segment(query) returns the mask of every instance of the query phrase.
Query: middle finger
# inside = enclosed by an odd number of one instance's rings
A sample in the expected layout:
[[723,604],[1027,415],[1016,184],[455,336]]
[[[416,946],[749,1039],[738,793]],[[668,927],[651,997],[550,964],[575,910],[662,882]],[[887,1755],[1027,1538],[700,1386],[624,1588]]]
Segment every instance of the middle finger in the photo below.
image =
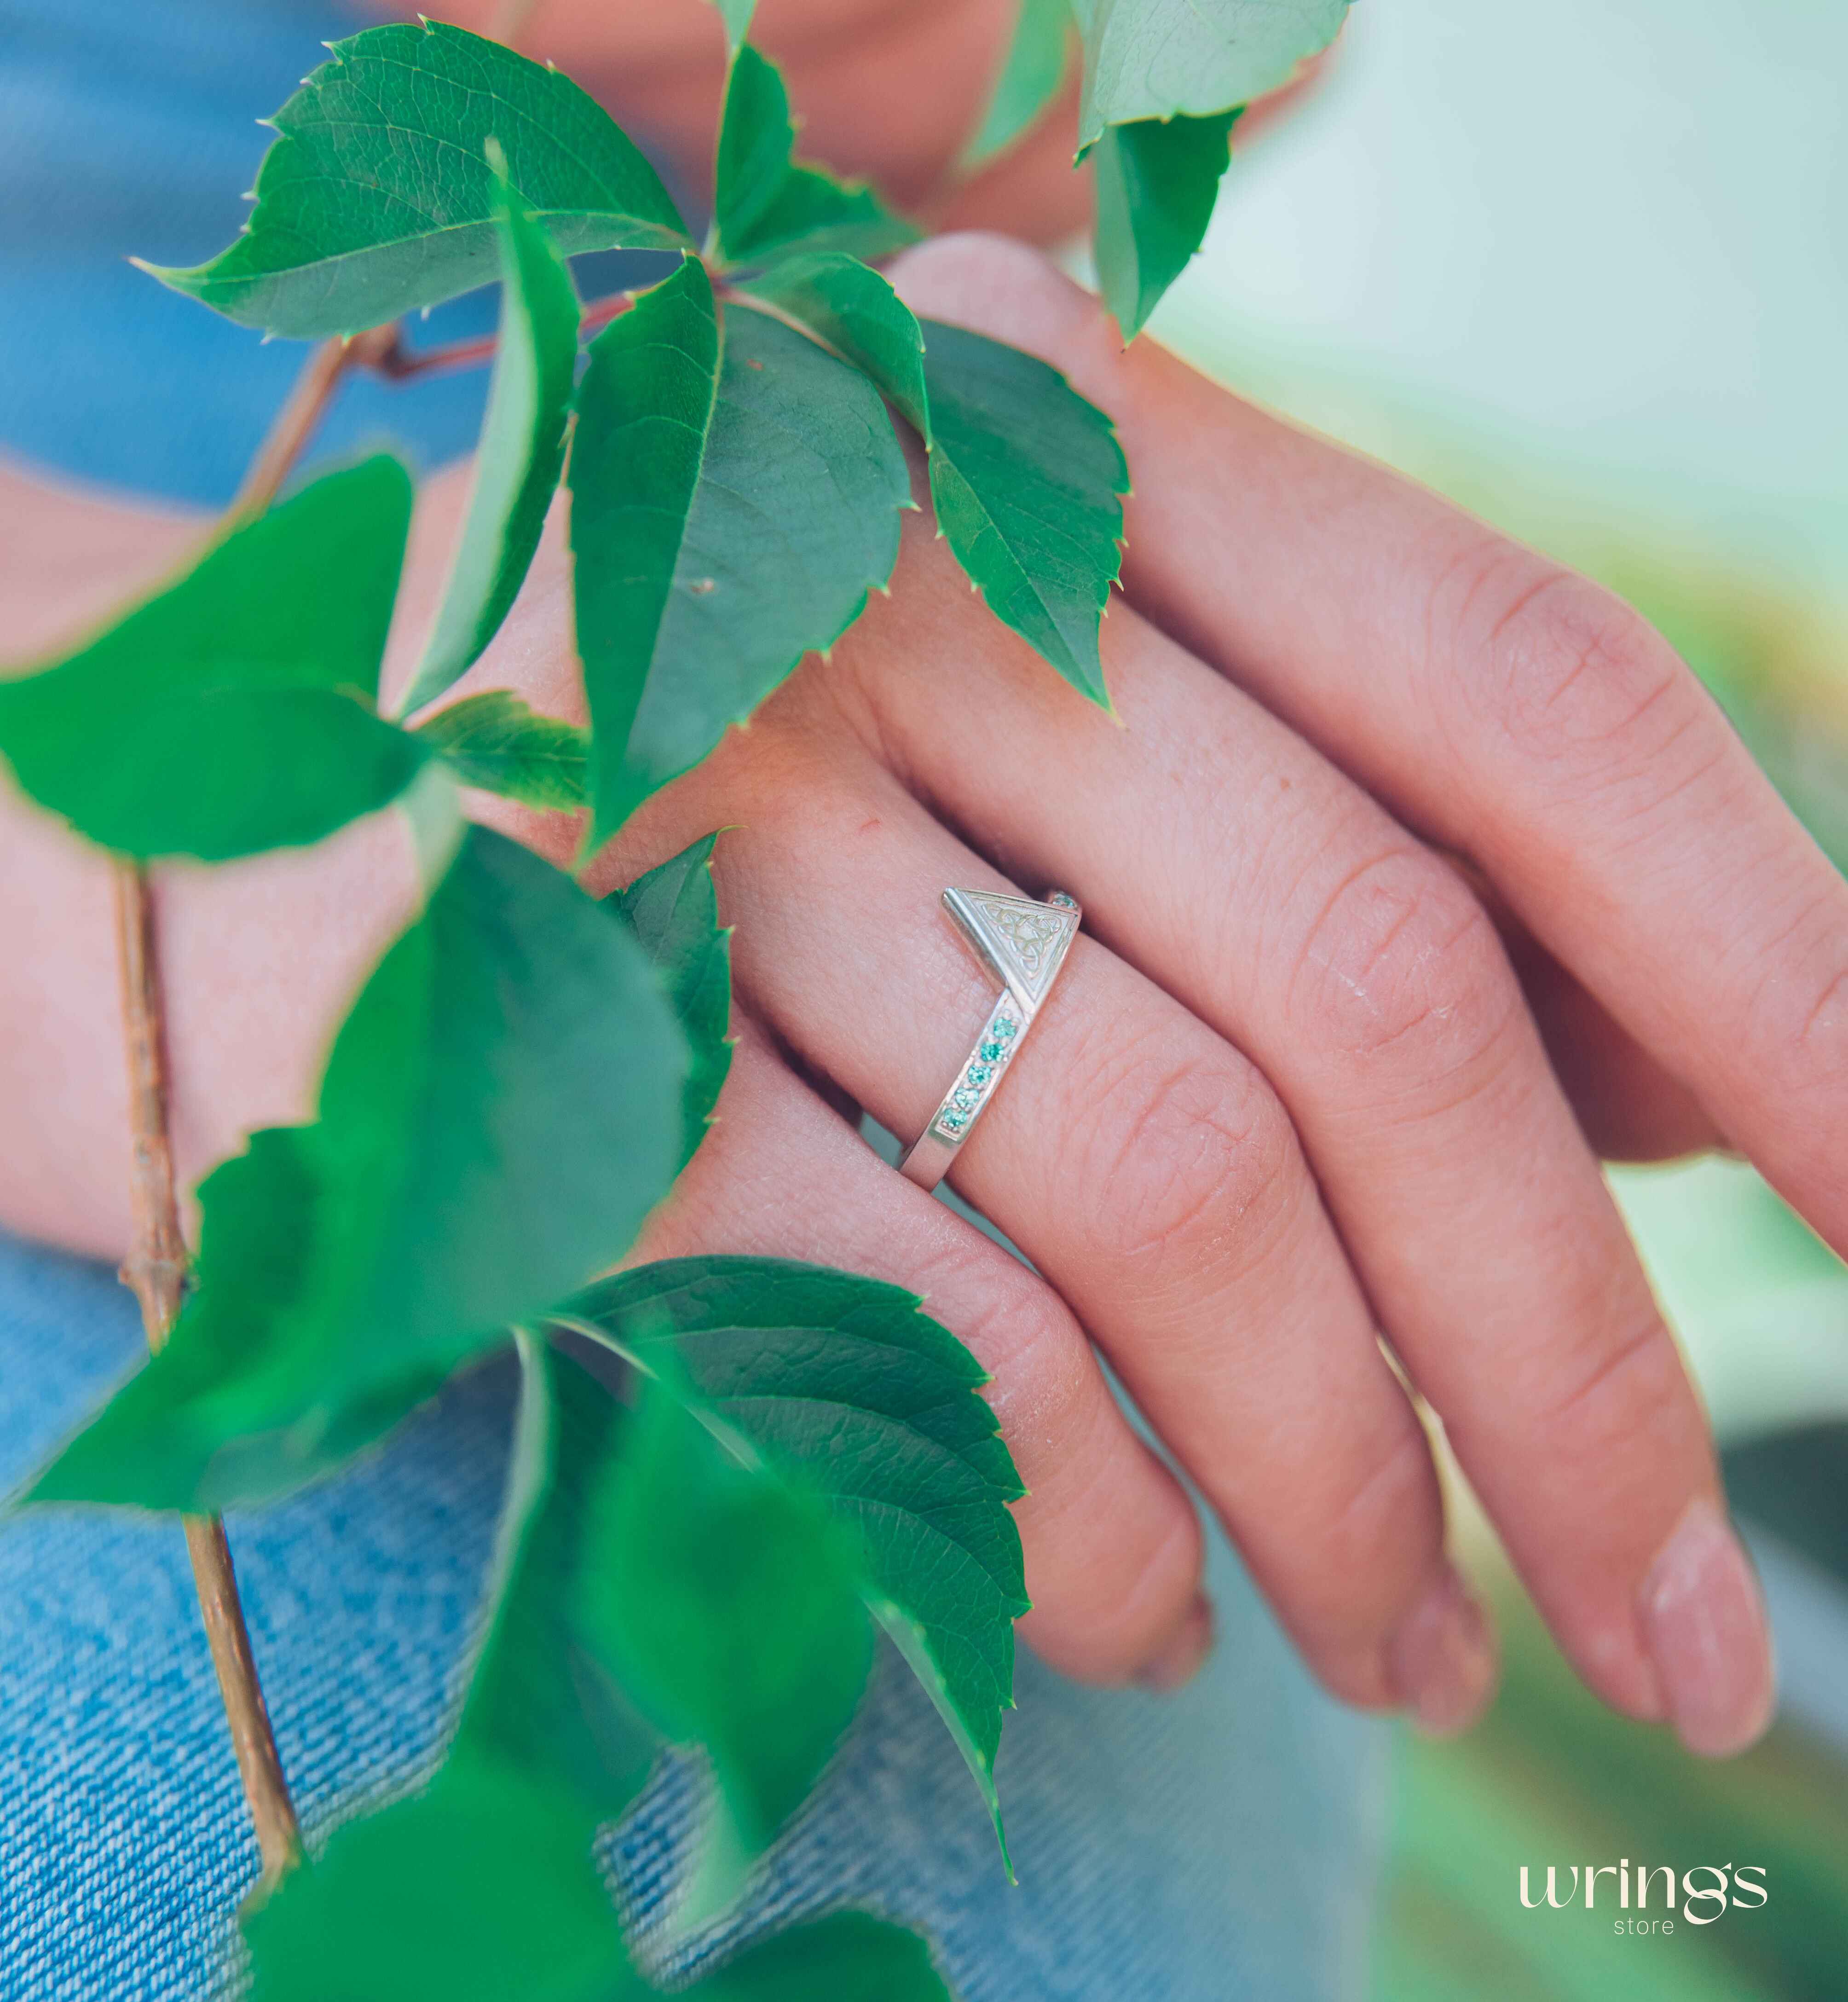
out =
[[[1703,1418],[1591,1153],[1553,1075],[1491,921],[1458,875],[1282,723],[1121,605],[1105,627],[1107,666],[1123,728],[1061,690],[1018,644],[929,645],[960,596],[950,564],[915,537],[905,584],[841,652],[884,753],[918,793],[1027,880],[1069,879],[1096,932],[1260,1065],[1289,1109],[1359,1277],[1414,1379],[1442,1414],[1459,1456],[1568,1653],[1600,1694],[1634,1714],[1661,1715],[1665,1704],[1708,1750],[1728,1734],[1708,1715],[1728,1695],[1693,1686],[1709,1669],[1651,1617],[1651,1562],[1693,1508],[1717,1508],[1717,1479]],[[941,721],[976,704],[987,727],[951,734]],[[929,672],[881,672],[894,655],[934,662]]]
[[[1226,1523],[1285,1623],[1327,1683],[1354,1702],[1411,1704],[1434,1728],[1466,1722],[1487,1694],[1494,1658],[1481,1620],[1445,1563],[1436,1479],[1417,1417],[1379,1350],[1371,1312],[1335,1239],[1287,1118],[1264,1081],[1236,1050],[1106,948],[1081,936],[1061,980],[951,1172],[958,1188],[1023,1247],[1107,1353],[1148,1417]],[[900,1133],[917,1131],[964,1059],[994,997],[941,913],[944,887],[1009,888],[913,800],[833,717],[811,675],[760,710],[751,729],[661,803],[685,824],[734,823],[716,860],[739,991],[802,1057]]]

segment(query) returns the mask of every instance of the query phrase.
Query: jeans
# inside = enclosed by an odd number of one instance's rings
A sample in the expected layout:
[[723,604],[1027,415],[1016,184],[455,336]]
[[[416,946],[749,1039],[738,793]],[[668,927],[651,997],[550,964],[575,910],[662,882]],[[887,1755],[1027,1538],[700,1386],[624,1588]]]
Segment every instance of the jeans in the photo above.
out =
[[[1380,1730],[1316,1690],[1224,1543],[1215,1540],[1209,1582],[1220,1608],[1221,1640],[1199,1679],[1177,1696],[1086,1690],[1050,1672],[1025,1650],[997,1770],[1020,1884],[1006,1884],[982,1804],[939,1718],[896,1655],[883,1655],[859,1718],[817,1794],[769,1857],[741,1912],[674,1965],[690,1966],[735,1935],[846,1903],[923,1927],[964,2002],[1327,2002],[1362,1993],[1386,1739]],[[0,1997],[5,2002],[195,2002],[235,1976],[233,1912],[257,1865],[176,1522],[115,1511],[31,1510],[0,1522]],[[500,1498],[514,1381],[504,1357],[469,1370],[377,1451],[314,1490],[228,1522],[253,1638],[284,1764],[312,1847],[339,1821],[412,1784],[437,1756],[476,1614]],[[0,1482],[9,1490],[141,1358],[141,1334],[131,1298],[100,1268],[0,1236]],[[670,1761],[605,1850],[617,1893],[647,1944],[700,1802],[695,1769]]]

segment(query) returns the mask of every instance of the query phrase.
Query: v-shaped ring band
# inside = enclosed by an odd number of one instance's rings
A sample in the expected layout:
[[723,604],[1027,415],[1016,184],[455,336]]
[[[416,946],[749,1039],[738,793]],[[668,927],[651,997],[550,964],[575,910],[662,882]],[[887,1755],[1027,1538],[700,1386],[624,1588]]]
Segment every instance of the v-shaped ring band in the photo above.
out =
[[1077,902],[1063,892],[1053,892],[1044,902],[997,893],[950,888],[943,892],[943,905],[978,960],[1003,985],[972,1052],[920,1136],[901,1159],[898,1167],[907,1177],[926,1191],[935,1189],[993,1095],[1057,978],[1082,919]]

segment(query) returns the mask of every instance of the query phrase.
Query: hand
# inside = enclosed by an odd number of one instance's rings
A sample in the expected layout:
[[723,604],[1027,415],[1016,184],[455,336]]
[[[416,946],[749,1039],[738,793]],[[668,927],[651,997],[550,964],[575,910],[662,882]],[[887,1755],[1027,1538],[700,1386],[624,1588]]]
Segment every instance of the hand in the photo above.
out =
[[[1198,1533],[1184,1494],[1115,1411],[1090,1351],[1094,1340],[1235,1538],[1288,1629],[1330,1688],[1362,1704],[1403,1704],[1440,1730],[1473,1715],[1493,1680],[1493,1644],[1444,1556],[1442,1502],[1423,1432],[1378,1336],[1435,1413],[1564,1648],[1595,1690],[1635,1716],[1668,1716],[1697,1750],[1738,1749],[1767,1721],[1771,1676],[1756,1587],[1728,1527],[1705,1422],[1599,1176],[1594,1151],[1654,1156],[1728,1139],[1841,1246],[1848,1215],[1829,1148],[1848,1091],[1848,888],[1780,805],[1707,696],[1660,639],[1616,601],[1390,476],[1241,405],[1145,342],[1124,355],[1093,302],[1017,246],[964,239],[912,253],[896,275],[913,305],[1039,351],[1117,417],[1135,474],[1125,595],[1104,632],[1120,727],[1083,703],[979,609],[923,521],[912,532],[893,591],[824,664],[813,661],[703,768],[654,801],[603,863],[615,881],[716,826],[744,1037],[718,1128],[643,1251],[770,1250],[855,1266],[918,1288],[995,1372],[995,1397],[1032,1495],[1020,1509],[1040,1651],[1078,1675],[1179,1674],[1204,1644]],[[951,1178],[1034,1262],[1029,1272],[877,1162],[828,1102],[843,1096],[908,1139],[963,1059],[990,996],[939,911],[946,884],[1072,890],[1090,934]],[[556,616],[540,595],[475,685],[558,657]],[[540,701],[567,702],[570,674],[555,666]]]
[[[1117,417],[1135,476],[1125,593],[1104,630],[1120,725],[1087,706],[981,609],[919,519],[887,602],[642,814],[599,867],[614,882],[718,826],[720,897],[735,933],[741,1048],[715,1131],[636,1254],[765,1250],[849,1266],[915,1287],[995,1372],[994,1399],[1031,1493],[1020,1510],[1039,1651],[1076,1675],[1177,1680],[1208,1638],[1192,1506],[1115,1408],[1092,1352],[1095,1340],[1228,1527],[1308,1659],[1337,1693],[1454,1728],[1487,1698],[1493,1642],[1445,1560],[1437,1482],[1415,1410],[1376,1344],[1382,1334],[1438,1416],[1569,1655],[1602,1696],[1714,1753],[1749,1742],[1769,1714],[1771,1675],[1757,1594],[1725,1520],[1705,1423],[1599,1177],[1592,1146],[1647,1156],[1729,1139],[1841,1247],[1848,1211],[1829,1153],[1848,1091],[1848,888],[1789,817],[1687,670],[1619,603],[1391,476],[1240,405],[1145,341],[1124,355],[1093,302],[1017,246],[962,239],[912,253],[897,275],[915,305],[1039,351]],[[302,855],[162,877],[183,1167],[195,1174],[250,1123],[302,1116],[323,1026],[409,900],[410,867],[382,821]],[[0,1214],[103,1249],[120,1228],[105,1191],[119,1123],[107,1015],[107,908],[89,875],[27,822],[4,882],[24,989],[0,977],[0,1015],[33,1023],[3,1086],[8,1132],[34,1138],[0,1160]],[[1030,1271],[877,1160],[837,1107],[850,1100],[908,1139],[963,1058],[990,996],[940,915],[943,886],[1067,886],[1086,904],[1088,936],[954,1173],[956,1185],[1034,1259]],[[562,542],[553,537],[511,622],[458,692],[508,684],[562,714],[577,709]],[[462,486],[431,482],[413,559],[427,605],[445,569]],[[53,991],[61,926],[91,940],[94,960]],[[525,817],[517,830],[563,859],[575,830]],[[417,651],[416,587],[396,650],[401,672]]]

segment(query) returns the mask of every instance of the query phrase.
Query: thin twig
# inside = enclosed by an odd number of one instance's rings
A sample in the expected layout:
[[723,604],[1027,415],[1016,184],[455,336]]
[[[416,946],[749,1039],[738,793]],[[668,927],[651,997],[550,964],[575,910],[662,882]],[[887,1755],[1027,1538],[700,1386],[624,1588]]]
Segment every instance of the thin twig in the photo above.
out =
[[[138,1296],[148,1345],[156,1353],[164,1346],[178,1315],[185,1284],[187,1254],[180,1223],[170,1139],[161,984],[147,876],[142,865],[129,857],[112,856],[120,987],[128,1064],[133,1141],[131,1193],[134,1226],[133,1247],[121,1276]],[[266,1885],[277,1880],[301,1858],[301,1839],[253,1659],[223,1525],[217,1517],[188,1516],[184,1526],[198,1599],[242,1781],[260,1847]]]
[[[181,1309],[187,1268],[171,1146],[163,997],[152,900],[146,867],[131,856],[111,856],[121,1003],[130,1086],[133,1244],[121,1275],[138,1297],[149,1348],[158,1353],[166,1345]],[[271,1887],[302,1858],[302,1841],[243,1617],[231,1554],[220,1519],[188,1515],[184,1529],[206,1634],[263,1864],[262,1889]],[[317,346],[259,450],[228,513],[228,525],[259,515],[271,503],[319,420],[347,369],[396,342],[395,327]]]
[[[497,334],[448,344],[420,351],[406,346],[392,329],[394,339],[354,356],[354,362],[391,381],[401,381],[479,366],[493,361],[497,350]],[[634,295],[625,291],[592,302],[581,313],[579,331],[581,340],[588,338],[634,305]]]
[[398,331],[395,323],[346,339],[334,337],[320,342],[313,351],[249,468],[228,512],[234,521],[261,514],[272,502],[325,412],[347,369],[354,365],[379,366],[381,358],[398,347]]

